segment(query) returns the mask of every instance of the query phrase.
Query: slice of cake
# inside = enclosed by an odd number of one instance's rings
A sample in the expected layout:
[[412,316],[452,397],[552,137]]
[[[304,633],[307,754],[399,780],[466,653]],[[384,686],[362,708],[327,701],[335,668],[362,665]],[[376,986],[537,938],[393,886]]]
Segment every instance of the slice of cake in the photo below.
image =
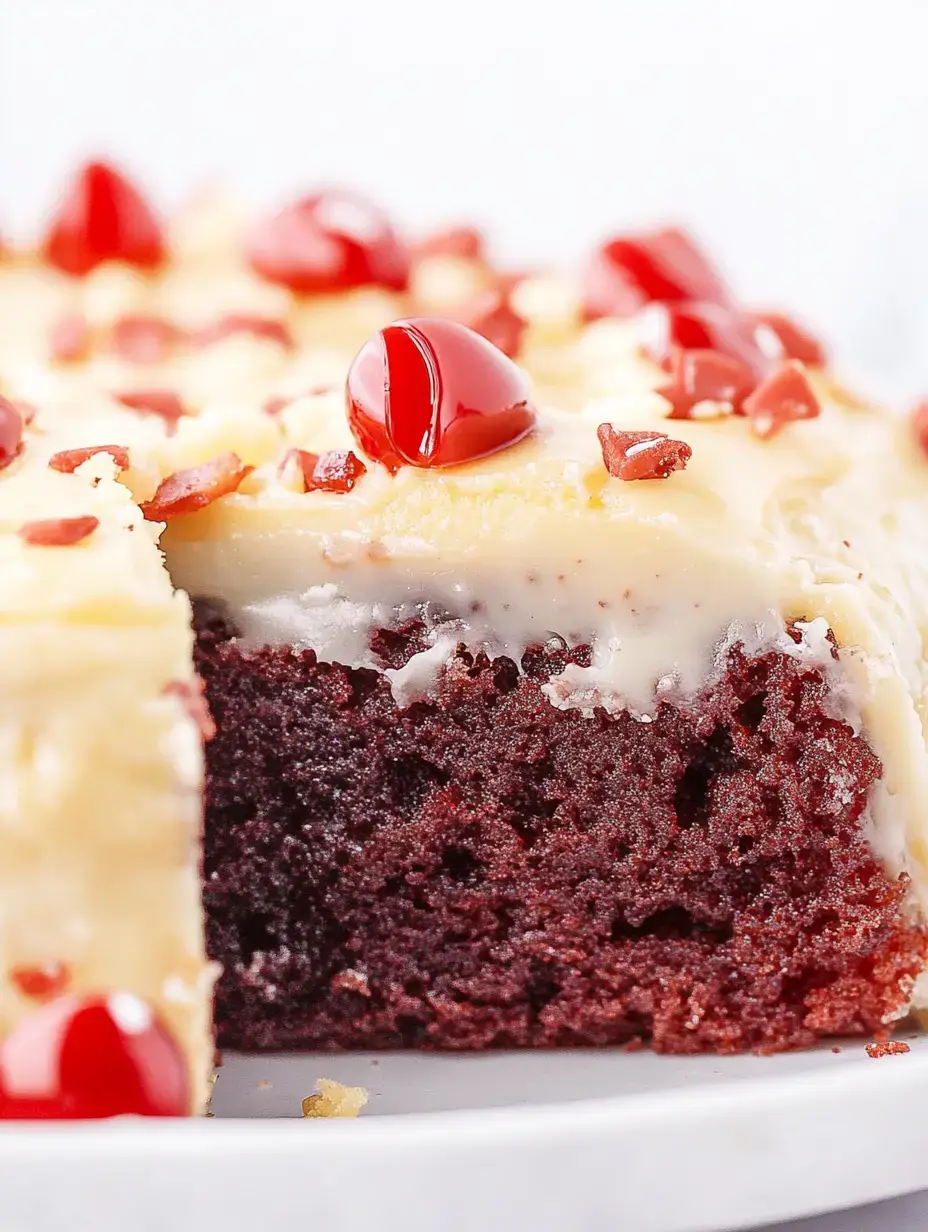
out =
[[[928,462],[917,430],[849,397],[828,377],[819,343],[787,317],[746,312],[688,238],[672,229],[604,244],[579,280],[495,272],[473,230],[456,228],[409,249],[376,209],[344,193],[308,197],[249,232],[224,205],[203,200],[180,217],[168,237],[132,186],[101,165],[86,169],[50,227],[42,252],[0,265],[0,381],[7,432],[1,487],[6,738],[0,763],[5,876],[0,1072],[8,1115],[174,1112],[202,1101],[211,975],[199,946],[217,963],[215,1022],[219,1045],[238,1048],[545,1047],[649,1042],[663,1052],[778,1050],[834,1035],[884,1033],[915,1004],[926,955],[928,764],[923,630],[928,620]],[[201,737],[205,736],[204,838],[199,848]],[[88,1059],[110,1084],[95,1104]]]

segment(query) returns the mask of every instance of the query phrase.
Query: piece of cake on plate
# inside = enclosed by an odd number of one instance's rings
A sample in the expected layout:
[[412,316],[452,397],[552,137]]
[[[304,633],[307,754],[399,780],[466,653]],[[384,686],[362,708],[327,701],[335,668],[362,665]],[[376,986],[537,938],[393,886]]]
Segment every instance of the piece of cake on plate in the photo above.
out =
[[837,1035],[884,1033],[915,1004],[926,955],[928,768],[923,632],[928,622],[928,462],[919,428],[855,401],[829,378],[818,342],[787,317],[745,311],[686,235],[670,229],[604,244],[578,280],[494,271],[477,232],[457,227],[410,248],[372,205],[341,192],[306,198],[252,229],[215,200],[191,205],[165,234],[137,189],[99,163],[83,170],[35,254],[12,254],[0,268],[0,631],[2,655],[0,1104],[6,1116],[179,1112],[201,1106],[209,1057],[211,984],[219,1045],[237,1048],[549,1047],[647,1042],[665,1052],[779,1050]]

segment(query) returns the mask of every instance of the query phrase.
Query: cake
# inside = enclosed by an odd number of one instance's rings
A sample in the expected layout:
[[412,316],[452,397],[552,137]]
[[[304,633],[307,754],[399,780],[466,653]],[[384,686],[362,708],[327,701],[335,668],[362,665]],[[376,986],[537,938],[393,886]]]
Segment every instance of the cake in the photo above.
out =
[[787,315],[747,310],[687,234],[671,228],[608,240],[577,276],[497,270],[476,230],[459,226],[410,245],[369,201],[330,189],[252,224],[224,199],[204,195],[163,226],[140,192],[112,166],[95,163],[75,177],[35,250],[9,248],[0,264],[0,622],[4,720],[0,748],[0,1112],[7,1117],[183,1114],[203,1108],[213,1047],[244,1049],[526,1048],[649,1044],[659,1052],[773,1052],[843,1035],[882,1036],[925,1000],[928,784],[926,638],[928,613],[926,425],[865,404],[836,383],[817,339]]

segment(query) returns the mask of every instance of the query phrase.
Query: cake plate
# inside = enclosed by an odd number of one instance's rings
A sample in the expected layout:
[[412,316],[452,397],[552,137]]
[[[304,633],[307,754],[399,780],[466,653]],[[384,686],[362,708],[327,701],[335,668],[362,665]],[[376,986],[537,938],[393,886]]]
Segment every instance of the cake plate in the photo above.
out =
[[[227,1057],[215,1086],[212,1118],[177,1122],[131,1120],[75,1125],[4,1126],[0,1131],[0,1227],[9,1232],[91,1228],[96,1232],[201,1232],[209,1226],[231,1232],[298,1227],[343,1232],[686,1232],[745,1227],[874,1201],[928,1187],[928,1038],[908,1035],[909,1054],[871,1059],[861,1042],[774,1057],[684,1058],[614,1051],[460,1056],[408,1054]],[[368,1088],[371,1102],[357,1120],[303,1120],[299,1107],[321,1076]]]

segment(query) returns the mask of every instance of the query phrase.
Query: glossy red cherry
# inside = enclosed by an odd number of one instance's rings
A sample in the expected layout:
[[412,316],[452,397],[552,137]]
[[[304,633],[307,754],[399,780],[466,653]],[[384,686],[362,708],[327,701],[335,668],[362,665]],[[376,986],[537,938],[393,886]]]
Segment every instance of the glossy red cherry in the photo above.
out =
[[425,468],[454,466],[491,454],[517,442],[533,428],[536,416],[525,375],[503,353],[473,331],[454,321],[438,318],[417,318],[399,321],[385,328],[365,345],[353,361],[347,380],[347,412],[353,433],[364,452],[394,472],[405,464]]
[[281,284],[298,293],[321,293],[341,291],[366,285],[380,285],[397,291],[404,290],[408,283],[410,258],[408,250],[382,211],[362,197],[345,191],[328,190],[299,200],[260,224],[251,237],[249,248],[250,259],[257,272],[270,281]]
[[129,993],[114,993],[107,996],[59,996],[22,1020],[0,1048],[0,1119],[62,1118],[67,1119],[97,1118],[128,1114],[151,1116],[183,1116],[189,1109],[189,1081],[185,1060],[172,1036],[143,1001]]
[[82,168],[64,196],[51,222],[43,244],[43,254],[46,261],[69,274],[82,277],[105,261],[122,261],[143,269],[155,269],[165,260],[166,250],[160,227],[151,209],[136,187],[113,167],[101,162],[91,162]]
[[732,298],[721,277],[691,237],[678,228],[665,228],[650,233],[617,237],[605,243],[593,253],[584,272],[582,283],[583,309],[587,320],[610,316],[632,316],[645,305],[652,302],[678,302],[692,300],[722,305],[731,304]]
[[746,366],[757,380],[761,380],[769,368],[769,360],[757,343],[753,322],[735,310],[709,303],[688,303],[654,303],[642,314],[646,353],[658,364],[669,369],[677,350],[712,350]]

